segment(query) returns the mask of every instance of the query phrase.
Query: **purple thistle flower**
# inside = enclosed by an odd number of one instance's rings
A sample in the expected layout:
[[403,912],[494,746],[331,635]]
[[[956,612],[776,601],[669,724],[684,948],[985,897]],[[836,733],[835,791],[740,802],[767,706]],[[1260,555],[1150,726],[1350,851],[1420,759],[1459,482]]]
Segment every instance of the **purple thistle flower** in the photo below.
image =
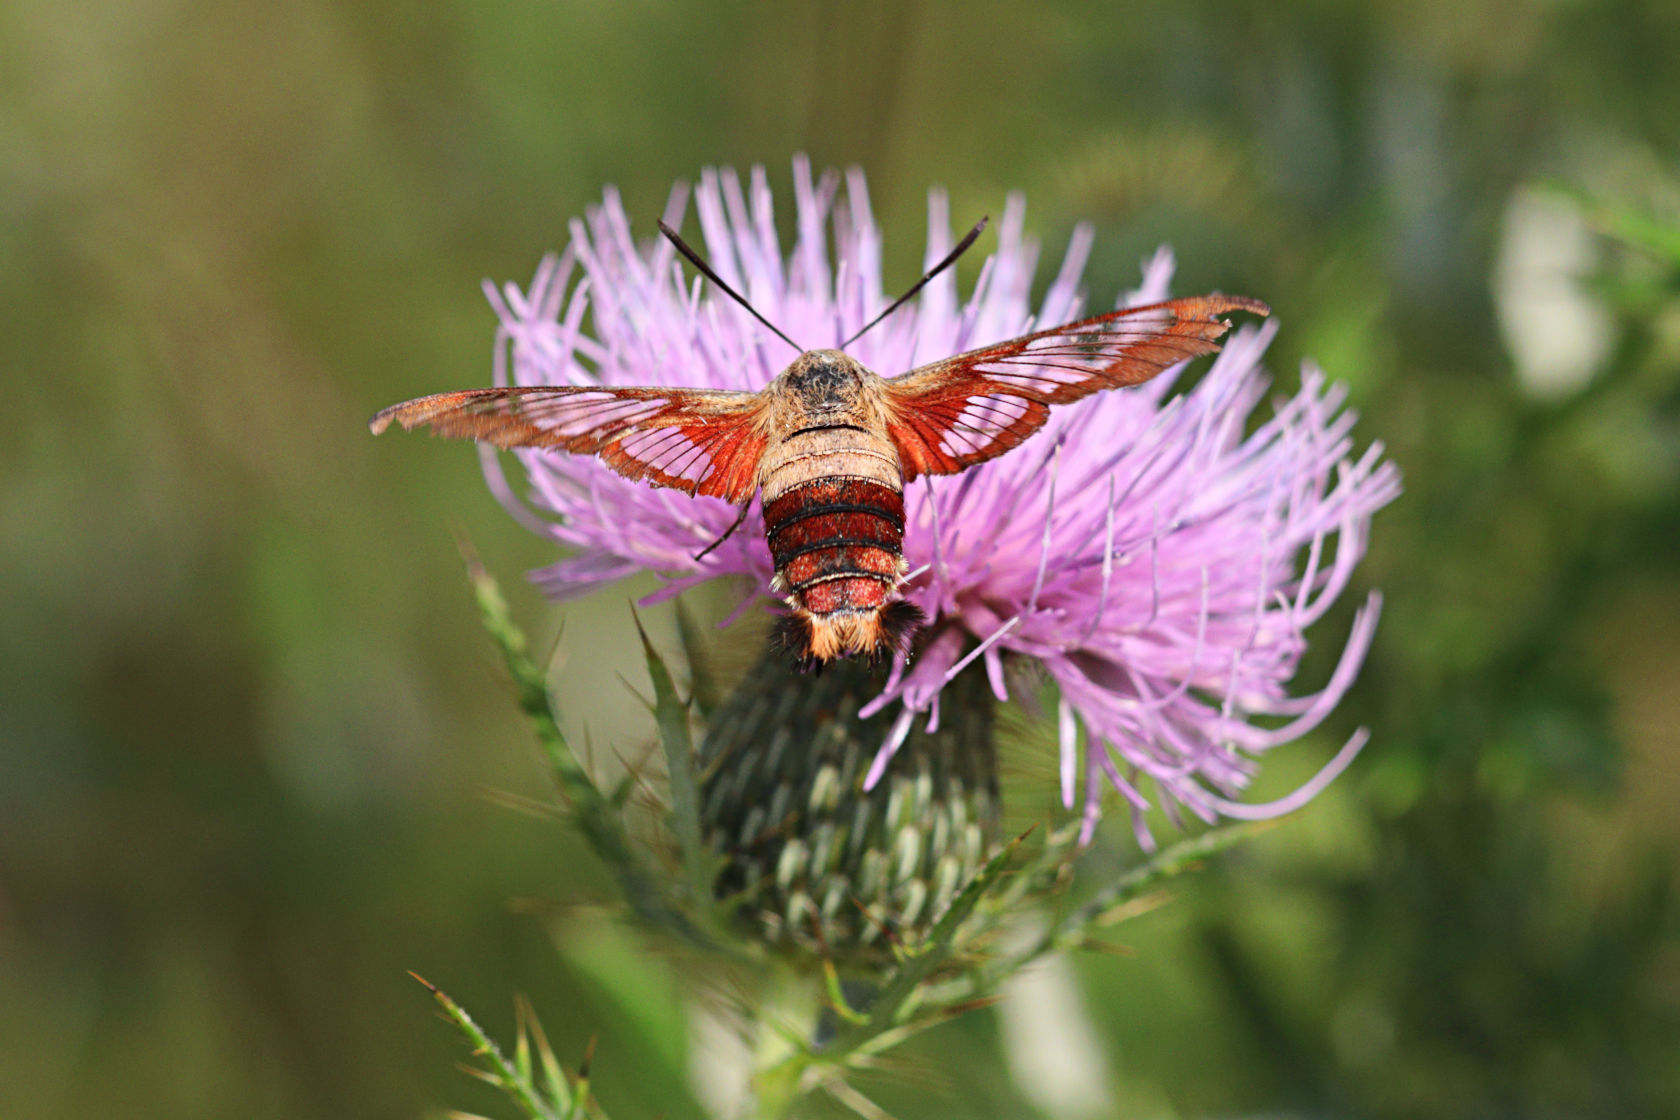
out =
[[[865,783],[873,786],[918,717],[937,728],[941,691],[960,672],[984,672],[999,699],[1007,699],[1004,654],[1036,660],[1058,685],[1062,796],[1069,809],[1082,793],[1086,840],[1110,786],[1129,804],[1140,843],[1152,844],[1143,819],[1153,791],[1176,824],[1181,806],[1202,819],[1274,817],[1304,804],[1348,764],[1367,738],[1358,731],[1319,774],[1291,796],[1260,806],[1234,800],[1254,776],[1255,756],[1316,728],[1350,687],[1371,642],[1381,601],[1375,592],[1358,611],[1338,665],[1323,690],[1299,697],[1288,692],[1311,625],[1337,599],[1364,551],[1370,516],[1400,493],[1399,472],[1374,443],[1356,458],[1344,390],[1309,366],[1299,392],[1245,436],[1245,425],[1270,383],[1259,364],[1276,325],[1237,329],[1198,384],[1171,398],[1175,373],[1054,410],[1047,426],[1018,449],[953,477],[924,479],[906,488],[907,597],[929,615],[927,642],[912,662],[900,661],[862,717],[897,705],[898,715]],[[573,225],[568,250],[543,261],[529,290],[486,288],[499,317],[496,384],[674,385],[751,391],[763,387],[795,356],[741,308],[682,272],[671,245],[652,237],[638,247],[616,193]],[[738,511],[718,498],[693,498],[623,479],[594,459],[518,450],[539,515],[516,500],[492,449],[481,451],[491,488],[519,520],[576,552],[532,577],[552,597],[563,600],[646,568],[666,579],[651,603],[721,575],[746,576],[755,590],[741,608],[767,594],[773,570],[757,506],[737,534],[698,561],[694,556],[728,527]],[[704,173],[695,201],[709,263],[768,319],[807,348],[834,347],[888,303],[880,275],[880,241],[861,172],[848,173],[843,205],[833,175],[814,182],[807,161],[794,161],[797,240],[784,259],[762,168],[744,185],[732,171]],[[999,226],[999,245],[965,304],[949,270],[849,350],[882,376],[1081,315],[1079,280],[1093,235],[1081,226],[1035,315],[1028,299],[1038,248],[1023,236],[1024,201],[1011,195]],[[1165,300],[1174,261],[1163,249],[1145,266],[1143,286],[1118,305]],[[932,191],[926,259],[930,266],[951,248],[946,196]],[[688,201],[679,187],[664,217],[677,226]],[[826,246],[832,225],[838,258],[831,267]]]

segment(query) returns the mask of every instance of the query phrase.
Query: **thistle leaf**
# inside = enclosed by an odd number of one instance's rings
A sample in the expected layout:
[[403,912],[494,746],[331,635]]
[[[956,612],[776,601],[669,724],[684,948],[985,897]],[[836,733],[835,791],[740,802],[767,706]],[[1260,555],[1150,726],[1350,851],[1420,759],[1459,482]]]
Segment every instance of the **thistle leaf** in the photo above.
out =
[[[455,1023],[469,1043],[474,1055],[484,1060],[485,1067],[469,1069],[477,1076],[501,1089],[529,1120],[560,1120],[559,1108],[571,1109],[570,1094],[557,1099],[553,1107],[544,1101],[540,1092],[525,1074],[505,1057],[494,1041],[489,1038],[466,1011],[448,995],[416,973],[410,972],[411,976],[428,990],[450,1020]],[[520,1049],[525,1049],[522,1031]]]
[[1576,186],[1556,182],[1548,184],[1550,188],[1580,206],[1588,219],[1610,237],[1662,258],[1671,264],[1680,265],[1680,227],[1663,222],[1654,215],[1629,207],[1606,202]]
[[469,576],[486,630],[501,651],[520,706],[531,723],[560,794],[570,806],[578,826],[593,850],[613,873],[627,902],[640,917],[702,943],[708,943],[689,918],[671,906],[630,842],[616,803],[596,785],[561,729],[550,700],[545,675],[530,656],[527,638],[512,618],[511,612],[498,584],[467,547],[463,546]]
[[680,598],[676,605],[678,632],[689,668],[691,700],[697,713],[703,718],[709,718],[721,703],[721,696],[711,669],[710,658],[698,626],[686,604]]
[[633,615],[644,649],[654,692],[654,712],[668,767],[672,826],[677,838],[693,907],[704,913],[711,909],[713,874],[711,853],[704,845],[701,831],[698,788],[694,765],[694,751],[687,708],[678,696],[669,669],[649,639],[639,617]]

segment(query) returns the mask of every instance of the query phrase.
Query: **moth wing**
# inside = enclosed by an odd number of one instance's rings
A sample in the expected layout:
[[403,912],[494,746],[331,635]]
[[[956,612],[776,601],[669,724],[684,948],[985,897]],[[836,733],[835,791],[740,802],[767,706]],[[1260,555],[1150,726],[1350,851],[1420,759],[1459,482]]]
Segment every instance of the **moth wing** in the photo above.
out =
[[1269,315],[1267,305],[1249,298],[1214,294],[1118,310],[1030,334],[919,367],[886,382],[887,421],[907,481],[921,474],[952,474],[1013,449],[1044,425],[1051,405],[1072,402],[1104,389],[1139,385],[1179,362],[1218,350],[1217,339],[1229,329],[1229,322],[1217,316],[1234,309]]
[[550,448],[576,454],[594,454],[616,472],[630,479],[742,503],[751,497],[757,485],[759,461],[766,444],[765,401],[756,393],[671,388],[503,387],[440,393],[389,407],[370,420],[371,431],[378,435],[394,422],[408,430],[427,425],[435,435],[478,440],[502,448]]

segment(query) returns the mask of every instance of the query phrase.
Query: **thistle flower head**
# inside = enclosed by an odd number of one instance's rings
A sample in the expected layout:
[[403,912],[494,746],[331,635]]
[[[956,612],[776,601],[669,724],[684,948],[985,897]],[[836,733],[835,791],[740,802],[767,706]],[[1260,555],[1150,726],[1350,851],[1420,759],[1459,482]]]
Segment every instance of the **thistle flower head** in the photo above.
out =
[[[1317,727],[1349,688],[1374,634],[1380,599],[1373,593],[1357,613],[1335,672],[1321,691],[1295,696],[1288,690],[1306,643],[1305,631],[1343,592],[1364,549],[1371,514],[1399,494],[1399,473],[1374,444],[1356,456],[1344,391],[1308,367],[1299,391],[1250,424],[1270,382],[1259,365],[1275,326],[1236,330],[1203,378],[1175,396],[1176,373],[1055,410],[1047,427],[1018,449],[953,477],[923,479],[907,487],[905,552],[912,574],[904,592],[931,620],[918,655],[899,664],[859,716],[890,714],[894,720],[864,784],[872,785],[919,718],[936,731],[943,692],[960,673],[983,673],[999,699],[1007,699],[1006,659],[1030,658],[1058,685],[1062,796],[1070,808],[1082,800],[1087,838],[1109,788],[1130,807],[1140,842],[1150,845],[1143,814],[1157,801],[1176,822],[1183,809],[1205,820],[1276,815],[1307,801],[1352,758],[1365,739],[1356,734],[1319,775],[1291,796],[1263,806],[1239,801],[1261,753]],[[795,356],[746,311],[683,272],[671,246],[658,238],[635,240],[620,202],[612,192],[572,229],[567,251],[544,261],[530,287],[488,291],[500,319],[495,372],[498,384],[672,385],[756,391]],[[836,347],[890,301],[881,279],[880,242],[861,172],[816,180],[804,160],[794,162],[796,242],[783,255],[765,173],[706,172],[694,200],[710,265],[780,329],[807,348]],[[737,517],[731,505],[629,482],[592,459],[519,451],[537,513],[517,500],[489,449],[483,456],[491,486],[519,519],[575,552],[533,576],[549,595],[563,600],[643,569],[665,579],[655,601],[721,575],[747,576],[753,590],[743,607],[767,595],[773,568],[756,505],[738,534],[696,559]],[[1023,233],[1024,202],[1012,196],[999,223],[999,243],[965,302],[950,271],[848,350],[882,376],[1081,315],[1080,279],[1092,231],[1077,230],[1052,283],[1035,308],[1029,297],[1038,249]],[[1173,258],[1160,251],[1119,305],[1166,299]],[[929,194],[928,265],[951,249],[946,198]],[[688,199],[679,189],[664,218],[678,226]]]

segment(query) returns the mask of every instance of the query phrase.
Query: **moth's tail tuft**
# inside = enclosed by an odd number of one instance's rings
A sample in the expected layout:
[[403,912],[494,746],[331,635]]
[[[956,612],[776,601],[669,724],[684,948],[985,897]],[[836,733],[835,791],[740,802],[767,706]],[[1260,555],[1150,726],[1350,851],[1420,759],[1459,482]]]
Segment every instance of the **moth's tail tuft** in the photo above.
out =
[[898,600],[874,609],[847,609],[815,615],[796,606],[777,623],[774,634],[775,645],[791,657],[799,670],[806,673],[819,673],[824,664],[832,659],[864,656],[872,663],[896,657],[907,650],[917,631],[925,622],[925,614],[911,602]]
[[877,656],[894,656],[905,651],[926,620],[926,616],[920,608],[907,600],[899,599],[880,607],[879,616],[880,633],[875,652]]
[[782,617],[775,627],[773,637],[774,644],[791,657],[800,672],[808,674],[820,673],[824,660],[815,656],[813,647],[814,633],[813,618],[803,611],[796,611]]

